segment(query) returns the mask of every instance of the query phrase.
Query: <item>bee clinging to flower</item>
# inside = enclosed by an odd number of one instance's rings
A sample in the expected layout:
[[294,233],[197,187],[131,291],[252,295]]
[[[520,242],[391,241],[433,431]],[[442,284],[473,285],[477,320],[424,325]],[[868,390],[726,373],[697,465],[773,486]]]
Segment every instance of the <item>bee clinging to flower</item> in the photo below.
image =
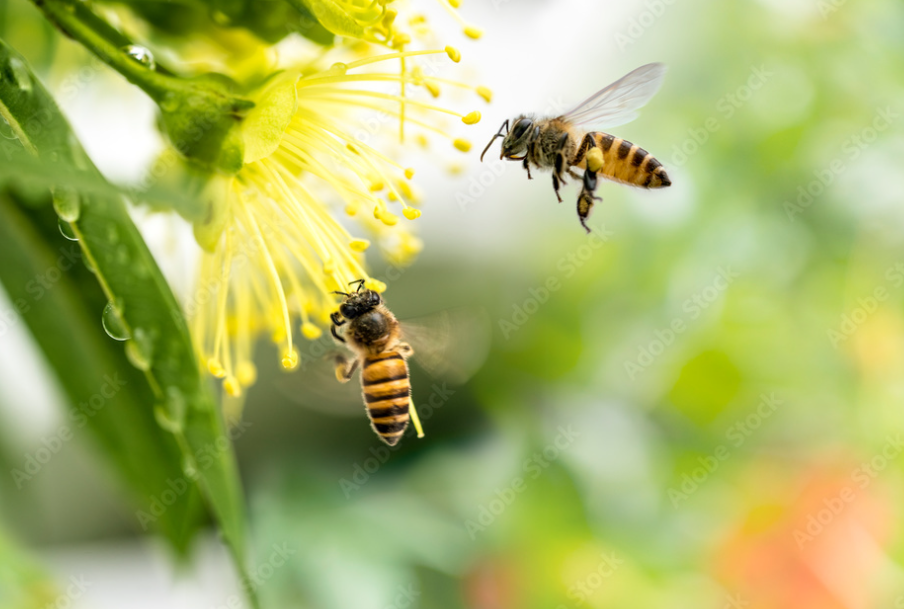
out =
[[[569,112],[555,118],[540,118],[522,114],[511,120],[506,120],[483,151],[481,160],[497,137],[503,137],[500,158],[522,162],[530,180],[532,165],[541,170],[551,169],[553,185],[558,201],[563,202],[558,190],[565,181],[565,174],[584,183],[577,201],[577,212],[581,223],[589,233],[586,221],[595,202],[602,199],[594,194],[599,176],[622,183],[643,188],[660,188],[670,186],[671,182],[662,165],[653,155],[633,143],[600,131],[586,131],[584,127],[612,127],[627,123],[637,116],[636,111],[650,100],[659,89],[666,69],[662,63],[652,63],[638,68],[594,94]],[[584,169],[583,175],[578,174],[574,168]]]

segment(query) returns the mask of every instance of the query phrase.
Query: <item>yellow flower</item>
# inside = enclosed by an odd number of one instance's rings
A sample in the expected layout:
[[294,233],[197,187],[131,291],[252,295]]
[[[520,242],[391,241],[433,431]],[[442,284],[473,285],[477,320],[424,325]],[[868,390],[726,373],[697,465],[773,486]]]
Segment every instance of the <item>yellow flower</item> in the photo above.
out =
[[[255,95],[256,106],[242,124],[245,136],[244,167],[234,176],[212,179],[206,193],[212,204],[208,220],[195,231],[203,250],[198,287],[193,303],[192,330],[206,367],[213,376],[223,379],[224,392],[236,398],[258,376],[251,359],[255,336],[265,332],[279,346],[279,361],[286,370],[299,365],[298,336],[315,341],[328,327],[330,313],[338,309],[338,298],[333,292],[362,277],[369,288],[381,291],[387,287],[367,273],[364,256],[372,242],[393,265],[409,264],[421,249],[423,243],[410,231],[410,223],[421,215],[411,183],[415,169],[402,166],[377,147],[378,132],[385,122],[398,123],[400,141],[405,142],[405,129],[438,134],[450,142],[449,149],[468,150],[469,143],[446,132],[437,122],[438,115],[454,116],[467,126],[479,121],[479,111],[460,113],[426,101],[440,85],[469,88],[484,99],[483,89],[436,76],[442,62],[459,60],[458,50],[402,51],[374,54],[372,46],[353,43],[340,49],[350,60],[331,64],[329,68],[280,73],[271,78]],[[339,222],[344,214],[352,222]]]

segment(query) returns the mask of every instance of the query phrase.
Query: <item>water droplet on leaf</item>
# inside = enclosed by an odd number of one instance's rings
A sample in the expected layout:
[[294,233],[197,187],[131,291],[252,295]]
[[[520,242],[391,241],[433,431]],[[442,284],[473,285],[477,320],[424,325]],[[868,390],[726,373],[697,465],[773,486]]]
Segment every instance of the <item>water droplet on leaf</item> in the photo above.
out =
[[122,48],[123,52],[133,59],[151,70],[155,69],[156,65],[154,57],[150,50],[145,47],[138,45],[129,45]]
[[78,220],[80,215],[80,199],[78,194],[73,190],[65,188],[57,188],[53,194],[53,206],[58,216],[63,220],[67,222],[74,222]]
[[126,355],[130,363],[138,369],[144,371],[150,369],[152,361],[153,351],[153,342],[148,332],[143,329],[139,328],[134,331],[133,337],[126,343],[125,348]]
[[30,93],[32,89],[32,80],[28,69],[23,61],[17,57],[10,57],[9,64],[12,74],[13,80],[21,92],[26,93]]
[[103,327],[107,334],[115,340],[122,341],[130,339],[130,334],[124,321],[121,314],[120,308],[116,306],[113,302],[109,302],[105,307],[102,316],[102,321]]
[[183,460],[182,467],[183,472],[186,477],[192,480],[196,480],[199,475],[198,469],[194,459],[190,456],[186,456]]
[[60,231],[63,236],[67,239],[71,241],[78,241],[78,238],[75,233],[70,223],[60,219],[58,221]]
[[90,256],[84,255],[83,257],[83,261],[87,270],[93,274],[97,274],[97,270]]

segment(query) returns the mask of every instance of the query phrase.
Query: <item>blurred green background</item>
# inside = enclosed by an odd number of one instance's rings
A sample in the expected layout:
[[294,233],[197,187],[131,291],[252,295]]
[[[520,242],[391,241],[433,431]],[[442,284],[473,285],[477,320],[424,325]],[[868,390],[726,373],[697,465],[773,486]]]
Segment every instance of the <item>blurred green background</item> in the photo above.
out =
[[[496,0],[461,8],[487,31],[483,41],[461,44],[466,59],[479,57],[472,77],[497,94],[481,122],[479,150],[506,117],[577,101],[643,63],[664,60],[670,67],[664,87],[636,122],[611,130],[649,150],[663,162],[674,184],[668,191],[640,192],[602,183],[588,238],[574,215],[575,186],[556,204],[547,173],[528,181],[519,165],[468,156],[462,173],[450,177],[441,156],[417,166],[425,213],[418,225],[427,247],[415,266],[399,271],[373,260],[373,275],[389,283],[386,302],[402,319],[460,305],[486,308],[492,323],[492,349],[484,365],[466,386],[452,387],[416,368],[411,382],[427,435],[388,450],[369,429],[356,392],[333,392],[308,371],[282,374],[270,345],[260,345],[257,360],[260,377],[247,399],[244,427],[234,436],[246,493],[258,588],[265,607],[474,609],[608,607],[892,608],[904,606],[903,540],[900,529],[904,414],[904,106],[904,4],[890,0],[559,2]],[[166,553],[142,538],[133,503],[117,489],[90,439],[79,435],[22,491],[9,476],[0,477],[0,506],[6,531],[65,587],[69,577],[89,572],[92,584],[74,606],[230,606],[238,588],[213,539],[202,539],[185,567],[167,567]],[[3,380],[17,378],[33,389],[1,392],[0,456],[9,472],[40,445],[43,429],[53,429],[53,409],[38,408],[46,423],[15,423],[39,401],[53,404],[55,391],[34,392],[47,381],[33,348],[3,336]],[[26,56],[54,92],[87,56],[45,24],[30,3],[8,0],[0,4],[0,35]],[[19,555],[4,561],[5,541],[0,538],[0,582],[28,577]],[[129,92],[119,77],[103,69],[87,90]],[[129,139],[96,140],[69,115],[87,145],[129,152]],[[136,102],[135,132],[152,133],[153,114]],[[305,344],[301,356],[323,352],[318,345]]]

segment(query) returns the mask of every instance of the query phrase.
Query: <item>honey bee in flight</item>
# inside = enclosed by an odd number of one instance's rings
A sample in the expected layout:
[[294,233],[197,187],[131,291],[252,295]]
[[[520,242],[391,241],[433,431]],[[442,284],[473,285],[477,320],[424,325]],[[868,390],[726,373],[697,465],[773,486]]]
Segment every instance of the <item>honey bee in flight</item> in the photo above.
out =
[[[414,354],[412,347],[401,340],[401,328],[396,318],[385,306],[379,293],[369,289],[363,289],[364,279],[349,284],[358,284],[357,290],[351,293],[335,292],[345,297],[338,311],[331,315],[331,333],[336,340],[346,345],[357,356],[350,360],[341,354],[336,357],[336,377],[341,382],[349,381],[357,368],[361,366],[361,380],[364,402],[373,429],[384,442],[391,446],[397,444],[408,425],[410,418],[409,408],[411,389],[406,359]],[[340,334],[337,329],[347,323],[348,327]]]
[[[511,130],[507,119],[482,152],[481,161],[497,137],[503,137],[500,159],[521,161],[531,180],[531,163],[540,170],[551,169],[554,189],[560,203],[559,187],[565,183],[565,173],[575,179],[582,179],[583,186],[577,201],[577,212],[581,223],[589,234],[586,221],[595,202],[602,199],[594,195],[598,176],[629,185],[647,188],[670,187],[670,181],[661,163],[648,152],[635,144],[601,131],[586,131],[588,127],[607,128],[624,124],[637,117],[636,111],[647,103],[659,89],[666,69],[662,63],[651,63],[638,68],[591,96],[572,110],[556,118],[540,118],[530,115],[520,115],[513,119]],[[585,169],[582,177],[574,168]]]
[[418,363],[434,376],[458,384],[463,383],[482,364],[489,346],[486,318],[472,311],[449,311],[417,320],[400,322],[385,305],[379,292],[364,288],[364,279],[350,283],[359,287],[350,293],[336,292],[345,298],[337,311],[331,315],[331,333],[334,339],[348,348],[354,355],[353,359],[341,354],[335,357],[335,375],[340,382],[347,383],[360,366],[363,399],[372,428],[383,441],[391,446],[397,445],[412,418],[419,436],[423,435],[411,398],[411,387],[407,360],[414,355],[414,348],[402,338],[408,338],[418,346]]

